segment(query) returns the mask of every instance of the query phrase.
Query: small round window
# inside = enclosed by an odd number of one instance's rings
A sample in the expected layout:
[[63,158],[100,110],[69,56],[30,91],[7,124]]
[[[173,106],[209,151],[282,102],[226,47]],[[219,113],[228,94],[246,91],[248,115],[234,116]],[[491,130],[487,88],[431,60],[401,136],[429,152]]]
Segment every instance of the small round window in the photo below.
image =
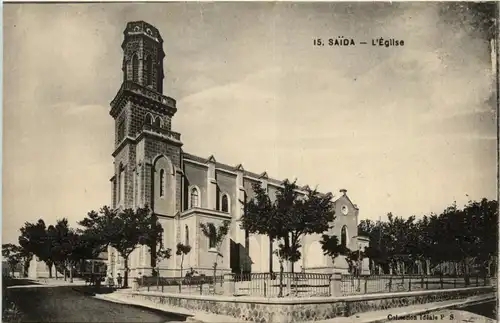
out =
[[345,215],[349,214],[348,213],[348,207],[345,205],[344,204],[341,208],[341,212]]

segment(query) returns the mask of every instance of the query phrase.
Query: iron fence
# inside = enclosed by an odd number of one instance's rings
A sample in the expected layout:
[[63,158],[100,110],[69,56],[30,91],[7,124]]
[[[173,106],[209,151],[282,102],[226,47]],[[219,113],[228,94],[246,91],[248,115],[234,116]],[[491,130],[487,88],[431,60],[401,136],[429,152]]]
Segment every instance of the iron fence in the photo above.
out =
[[309,273],[299,273],[285,272],[283,273],[262,273],[234,274],[235,294],[241,296],[277,297],[300,297],[323,296],[332,296],[330,285],[331,274]]
[[396,292],[427,290],[434,290],[456,288],[479,286],[489,286],[493,283],[490,277],[477,275],[471,276],[446,276],[406,275],[363,275],[359,276],[349,275],[341,275],[341,294],[344,296],[351,295],[377,293]]
[[185,277],[163,277],[157,276],[149,277],[145,276],[135,279],[138,286],[138,290],[153,291],[157,291],[175,293],[198,294],[202,295],[213,294],[220,294],[224,281],[224,277],[219,275],[214,277],[213,276],[199,275],[201,276]]
[[489,286],[496,285],[496,280],[492,277],[476,275],[472,276],[458,276],[452,277],[448,276],[402,275],[340,275],[340,280],[331,274],[317,273],[299,273],[286,272],[282,273],[247,273],[227,274],[214,276],[202,274],[190,277],[143,277],[135,279],[139,290],[172,293],[207,295],[216,295],[247,296],[273,298],[278,297],[314,297],[343,296],[365,294],[426,290],[433,290],[479,286]]

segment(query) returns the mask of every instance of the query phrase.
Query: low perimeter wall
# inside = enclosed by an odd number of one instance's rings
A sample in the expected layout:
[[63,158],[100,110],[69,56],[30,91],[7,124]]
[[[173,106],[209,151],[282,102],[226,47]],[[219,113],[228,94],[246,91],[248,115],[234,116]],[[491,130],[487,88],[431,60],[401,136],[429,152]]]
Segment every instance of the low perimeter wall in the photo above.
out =
[[493,287],[472,287],[444,290],[420,291],[361,295],[341,297],[282,298],[264,298],[194,295],[171,294],[155,292],[134,292],[126,293],[128,298],[146,300],[157,304],[182,308],[195,311],[202,311],[215,314],[231,316],[243,321],[249,321],[263,323],[289,323],[322,320],[338,317],[347,317],[358,313],[434,302],[457,299],[464,299],[468,297],[483,294],[493,293]]

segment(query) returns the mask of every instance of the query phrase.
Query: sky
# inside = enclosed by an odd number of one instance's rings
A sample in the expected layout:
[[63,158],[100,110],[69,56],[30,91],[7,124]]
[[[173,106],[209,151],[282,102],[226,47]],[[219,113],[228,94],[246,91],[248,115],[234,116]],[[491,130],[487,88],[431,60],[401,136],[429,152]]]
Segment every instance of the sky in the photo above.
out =
[[[123,31],[128,21],[145,20],[158,28],[164,40],[165,60],[164,92],[177,100],[177,111],[171,129],[181,133],[185,151],[200,156],[214,155],[217,161],[232,165],[242,163],[245,169],[258,173],[265,171],[276,179],[297,178],[299,183],[337,194],[343,187],[360,209],[360,219],[383,219],[388,212],[404,217],[440,212],[454,201],[463,206],[469,199],[496,198],[496,108],[493,104],[493,83],[489,42],[471,26],[473,19],[470,15],[455,16],[444,12],[438,3],[159,3],[153,4],[4,4],[3,201],[3,243],[16,242],[21,225],[41,219],[50,224],[65,216],[74,225],[90,211],[110,203],[114,130],[109,104],[122,83],[122,50]],[[313,46],[313,39],[338,37],[353,38],[358,45],[346,47]],[[404,40],[404,47],[386,48],[358,44],[382,37]]]

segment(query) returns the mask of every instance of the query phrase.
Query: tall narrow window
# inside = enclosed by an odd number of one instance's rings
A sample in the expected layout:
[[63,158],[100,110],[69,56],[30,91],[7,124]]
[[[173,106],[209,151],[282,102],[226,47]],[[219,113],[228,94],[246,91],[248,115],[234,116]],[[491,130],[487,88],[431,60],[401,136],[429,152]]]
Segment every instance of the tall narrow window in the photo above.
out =
[[141,198],[142,186],[141,182],[142,170],[141,166],[138,166],[137,177],[137,205],[141,205]]
[[132,80],[137,83],[139,80],[139,60],[137,56],[138,55],[134,55],[132,59]]
[[120,121],[119,122],[117,132],[118,142],[121,142],[123,139],[125,135],[125,120],[123,119]]
[[189,245],[189,228],[186,224],[185,229],[185,245]]
[[211,230],[209,238],[209,249],[217,248],[216,247],[216,236],[217,232],[215,230],[215,227],[211,225],[209,225],[210,230],[211,229],[213,228],[214,230]]
[[191,208],[198,207],[199,205],[199,193],[197,188],[195,187],[194,186],[191,190],[190,195],[190,206]]
[[119,180],[119,201],[123,203],[124,202],[125,194],[125,174],[123,166],[120,167]]
[[227,194],[223,194],[221,200],[221,211],[224,212],[229,212],[229,205],[228,196]]
[[165,172],[162,168],[160,171],[160,195],[162,198],[165,194]]
[[347,227],[344,225],[341,230],[341,245],[345,247],[347,246]]
[[153,64],[152,60],[150,56],[148,56],[145,63],[146,82],[146,85],[152,85],[153,73]]
[[145,124],[150,125],[152,124],[152,118],[151,114],[147,113],[145,119]]

